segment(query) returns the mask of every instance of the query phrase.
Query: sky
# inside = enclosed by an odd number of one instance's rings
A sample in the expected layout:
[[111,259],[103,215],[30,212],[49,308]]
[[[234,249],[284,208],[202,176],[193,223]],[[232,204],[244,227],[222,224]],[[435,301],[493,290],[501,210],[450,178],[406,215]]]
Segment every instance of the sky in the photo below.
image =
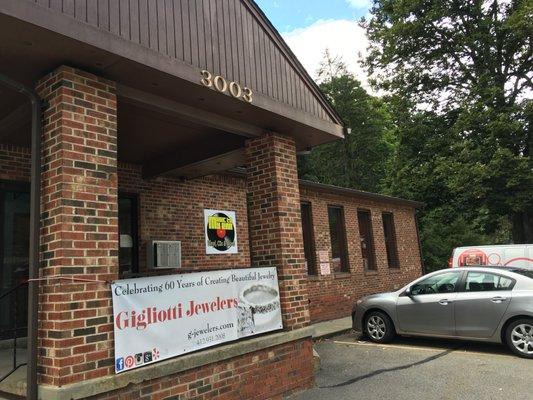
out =
[[256,0],[257,3],[286,41],[311,76],[316,79],[319,65],[325,50],[329,49],[332,56],[341,56],[350,71],[368,88],[366,73],[359,65],[358,61],[365,53],[368,42],[364,30],[358,26],[357,21],[362,17],[368,15],[372,0]]

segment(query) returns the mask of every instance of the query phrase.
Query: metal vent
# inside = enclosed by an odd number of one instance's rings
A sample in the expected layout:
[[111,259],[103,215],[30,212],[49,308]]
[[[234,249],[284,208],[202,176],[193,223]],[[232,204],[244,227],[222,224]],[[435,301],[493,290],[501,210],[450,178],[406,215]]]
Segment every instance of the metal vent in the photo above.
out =
[[156,269],[157,268],[181,268],[181,241],[165,241],[153,240],[148,243],[147,255],[148,259],[147,262],[148,268]]

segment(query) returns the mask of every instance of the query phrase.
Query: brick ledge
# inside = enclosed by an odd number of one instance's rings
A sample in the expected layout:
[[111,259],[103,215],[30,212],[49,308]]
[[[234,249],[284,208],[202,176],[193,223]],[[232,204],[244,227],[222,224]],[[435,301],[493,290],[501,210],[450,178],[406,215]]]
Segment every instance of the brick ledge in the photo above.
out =
[[38,396],[40,400],[59,400],[82,399],[87,397],[109,392],[126,387],[131,384],[136,384],[170,375],[209,364],[229,359],[245,354],[305,338],[311,338],[314,330],[311,326],[295,330],[279,332],[274,334],[252,338],[244,341],[239,341],[190,354],[184,355],[120,374],[99,378],[58,387],[46,385],[39,385]]

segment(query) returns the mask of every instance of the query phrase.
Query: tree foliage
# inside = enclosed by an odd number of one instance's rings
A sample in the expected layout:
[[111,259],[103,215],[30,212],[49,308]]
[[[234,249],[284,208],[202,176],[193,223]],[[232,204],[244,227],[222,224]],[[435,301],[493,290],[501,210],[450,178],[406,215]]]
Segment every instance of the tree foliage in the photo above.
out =
[[315,148],[310,155],[301,157],[301,173],[304,178],[422,201],[427,205],[421,213],[420,224],[425,266],[430,270],[444,267],[453,247],[464,245],[533,242],[533,165],[530,155],[532,141],[533,103],[533,1],[525,0],[374,0],[370,20],[360,22],[366,28],[370,46],[365,63],[375,88],[388,95],[379,98],[369,95],[355,78],[348,73],[342,61],[327,53],[319,70],[321,87],[351,130],[345,140]]
[[[509,221],[507,217],[491,213],[485,202],[485,186],[476,183],[475,179],[484,179],[486,172],[482,164],[473,169],[473,164],[462,161],[473,155],[456,155],[456,138],[449,134],[448,126],[449,122],[447,115],[438,115],[431,111],[410,112],[411,107],[401,98],[392,97],[388,99],[391,112],[394,116],[394,123],[397,127],[397,147],[390,163],[390,168],[382,185],[384,192],[406,198],[422,201],[426,204],[420,215],[421,239],[426,270],[444,268],[453,248],[464,245],[472,245],[508,243],[511,239]],[[509,173],[514,169],[510,168]]]
[[385,103],[380,99],[370,96],[353,75],[349,74],[343,62],[339,58],[333,57],[326,51],[324,58],[319,71],[320,87],[341,116],[348,130],[345,140],[338,141],[315,148],[307,155],[299,156],[300,177],[324,183],[373,191],[379,190],[380,184],[386,174],[387,162],[393,150],[395,136],[391,116]]
[[[390,193],[426,201],[427,207],[422,219],[422,230],[426,245],[438,242],[437,234],[441,235],[441,240],[461,245],[512,240],[517,243],[533,242],[533,178],[530,151],[532,139],[531,128],[533,113],[532,95],[533,91],[533,3],[529,0],[374,0],[371,19],[364,22],[371,44],[366,63],[375,85],[389,93],[398,134],[398,143],[385,186]],[[442,254],[434,247],[430,255],[438,254],[437,259],[442,259]],[[449,226],[454,226],[454,232],[446,232]],[[469,230],[458,229],[463,223]]]
[[370,21],[362,24],[366,27],[371,44],[366,64],[380,86],[393,92],[407,95],[417,104],[428,103],[435,109],[454,109],[464,103],[479,102],[485,107],[496,109],[515,106],[527,92],[533,90],[532,68],[533,3],[529,0],[375,0]]

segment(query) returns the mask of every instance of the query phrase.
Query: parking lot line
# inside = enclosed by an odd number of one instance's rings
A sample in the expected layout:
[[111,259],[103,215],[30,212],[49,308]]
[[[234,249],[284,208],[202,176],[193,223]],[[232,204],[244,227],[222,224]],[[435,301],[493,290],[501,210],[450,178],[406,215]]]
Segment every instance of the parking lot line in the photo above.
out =
[[382,344],[367,342],[354,342],[336,341],[332,341],[333,343],[340,344],[350,345],[363,346],[375,347],[388,348],[409,349],[413,349],[431,351],[442,350],[446,350],[445,348],[431,347],[409,346],[400,345]]
[[510,357],[516,357],[511,354],[489,353],[484,352],[480,351],[474,351],[466,349],[462,345],[459,349],[455,348],[418,346],[414,346],[391,344],[381,344],[369,342],[352,342],[340,341],[332,340],[333,343],[340,344],[356,346],[363,346],[385,348],[390,348],[412,350],[434,351],[451,350],[455,353],[464,354],[473,354],[487,356],[492,357],[497,356]]

